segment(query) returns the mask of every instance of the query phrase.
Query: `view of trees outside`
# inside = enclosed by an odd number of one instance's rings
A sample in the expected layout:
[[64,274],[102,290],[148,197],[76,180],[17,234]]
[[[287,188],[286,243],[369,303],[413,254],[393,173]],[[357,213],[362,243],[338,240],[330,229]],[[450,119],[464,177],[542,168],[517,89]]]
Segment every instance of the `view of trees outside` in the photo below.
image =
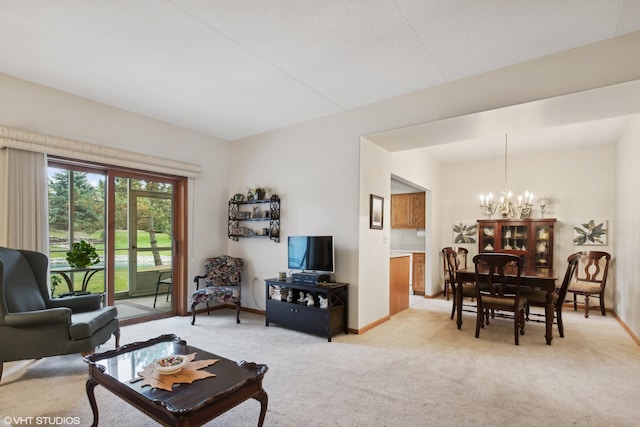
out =
[[[105,253],[105,208],[106,192],[104,175],[61,168],[49,167],[49,212],[50,256],[51,268],[68,267],[65,254],[70,248],[72,242],[86,240],[95,246],[101,258],[100,265],[104,265]],[[129,196],[131,191],[137,190],[145,194],[172,194],[172,184],[123,178],[116,178],[115,196],[116,200],[115,219],[115,292],[128,290],[129,213],[130,215]],[[172,205],[172,198],[139,197],[137,207],[137,227],[138,248],[171,247]],[[100,271],[92,278],[87,290],[93,292],[105,292],[104,272]],[[163,264],[163,257],[170,259],[171,253],[164,254],[160,251],[151,251],[148,255],[150,266]],[[61,283],[54,292],[55,296],[68,291],[66,284]],[[76,273],[76,281],[81,280],[80,273]]]

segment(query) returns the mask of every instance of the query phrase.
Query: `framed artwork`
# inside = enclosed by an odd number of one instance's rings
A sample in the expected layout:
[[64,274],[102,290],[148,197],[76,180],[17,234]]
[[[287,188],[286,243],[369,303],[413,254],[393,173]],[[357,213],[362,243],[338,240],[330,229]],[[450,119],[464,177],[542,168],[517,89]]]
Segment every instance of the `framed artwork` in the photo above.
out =
[[574,245],[580,246],[595,245],[600,246],[607,245],[607,219],[588,219],[590,220],[579,221],[574,227]]
[[370,229],[383,229],[383,218],[384,198],[382,197],[371,194],[370,197]]
[[458,244],[463,243],[476,243],[476,238],[477,224],[474,222],[468,221],[470,222],[461,222],[453,223],[452,229],[453,235],[453,242]]

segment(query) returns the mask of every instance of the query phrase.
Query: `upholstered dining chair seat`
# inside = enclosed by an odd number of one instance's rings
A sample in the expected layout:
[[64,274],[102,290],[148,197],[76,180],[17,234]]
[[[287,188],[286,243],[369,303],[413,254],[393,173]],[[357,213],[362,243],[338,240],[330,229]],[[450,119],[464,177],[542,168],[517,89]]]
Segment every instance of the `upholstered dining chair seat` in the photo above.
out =
[[[546,304],[546,297],[547,299],[546,291],[542,290],[538,290],[534,289],[530,290],[524,287],[521,291],[521,295],[525,296],[529,304],[530,303]],[[553,302],[558,301],[559,294],[555,291],[551,293]]]
[[504,309],[505,310],[512,311],[516,310],[516,311],[524,309],[527,302],[527,297],[521,296],[518,302],[518,306],[516,307],[516,298],[495,297],[490,295],[483,296],[483,301],[486,305],[490,305],[493,309],[498,310]]
[[600,284],[595,284],[587,282],[571,282],[567,291],[572,292],[579,292],[596,293],[600,292],[601,288]]

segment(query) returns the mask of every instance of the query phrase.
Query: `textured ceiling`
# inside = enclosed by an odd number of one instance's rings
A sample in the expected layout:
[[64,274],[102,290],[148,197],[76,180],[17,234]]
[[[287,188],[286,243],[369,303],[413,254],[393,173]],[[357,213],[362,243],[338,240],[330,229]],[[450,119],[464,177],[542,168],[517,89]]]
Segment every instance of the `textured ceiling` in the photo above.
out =
[[420,0],[95,0],[0,0],[0,72],[227,140],[234,140],[335,113],[572,48],[640,30],[640,1],[628,0]]

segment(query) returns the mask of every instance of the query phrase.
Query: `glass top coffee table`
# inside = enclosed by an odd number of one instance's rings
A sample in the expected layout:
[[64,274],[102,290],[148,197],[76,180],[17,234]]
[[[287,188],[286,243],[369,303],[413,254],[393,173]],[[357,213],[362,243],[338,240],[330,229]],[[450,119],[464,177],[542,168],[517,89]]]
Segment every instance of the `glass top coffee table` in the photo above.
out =
[[[95,386],[100,385],[104,387],[157,421],[168,426],[193,426],[203,424],[250,398],[258,400],[262,404],[257,425],[262,427],[266,413],[268,401],[267,393],[262,389],[262,380],[269,367],[265,365],[242,361],[238,363],[191,346],[173,334],[168,334],[143,342],[128,344],[114,350],[87,356],[83,359],[89,364],[89,376],[86,387],[94,418],[92,426],[98,426],[98,409],[94,393]],[[141,381],[137,381],[139,373],[156,359],[171,354],[190,354],[196,352],[195,360],[219,359],[218,363],[202,368],[216,376],[197,380],[189,384],[174,384],[171,391],[141,385]]]

